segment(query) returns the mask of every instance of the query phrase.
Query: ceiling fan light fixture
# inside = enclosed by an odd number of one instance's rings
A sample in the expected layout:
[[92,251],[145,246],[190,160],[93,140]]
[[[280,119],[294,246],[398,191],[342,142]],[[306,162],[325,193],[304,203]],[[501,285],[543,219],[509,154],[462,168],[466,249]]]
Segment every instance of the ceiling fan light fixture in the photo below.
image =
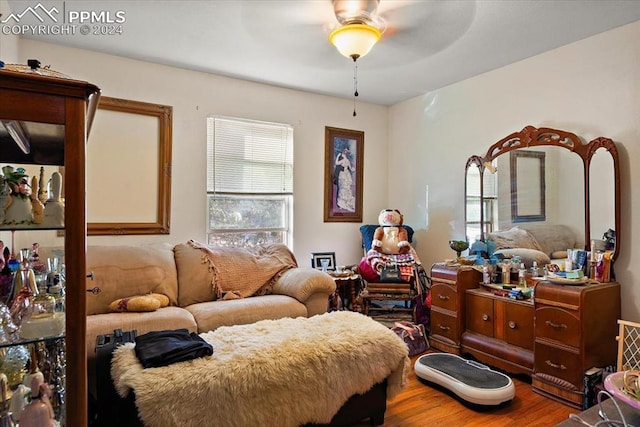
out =
[[381,39],[381,33],[379,29],[370,25],[359,23],[351,23],[337,28],[330,33],[329,40],[343,56],[356,60],[368,54],[373,47]]

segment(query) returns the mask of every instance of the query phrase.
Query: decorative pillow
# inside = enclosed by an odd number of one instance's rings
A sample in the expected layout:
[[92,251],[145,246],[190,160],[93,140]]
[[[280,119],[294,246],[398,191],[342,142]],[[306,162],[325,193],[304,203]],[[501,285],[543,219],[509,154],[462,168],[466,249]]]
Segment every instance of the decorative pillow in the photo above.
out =
[[168,306],[170,301],[168,296],[158,293],[151,293],[147,295],[157,300],[160,304],[160,308],[166,307]]
[[495,251],[494,254],[502,254],[506,258],[511,258],[514,256],[518,256],[521,258],[521,262],[524,263],[526,268],[532,267],[534,261],[536,261],[538,266],[541,267],[551,262],[548,255],[541,251],[535,249],[519,248],[508,248],[506,249],[500,249]]
[[496,249],[524,248],[529,249],[534,249],[541,251],[542,249],[540,245],[533,235],[527,231],[518,227],[514,227],[509,230],[501,231],[497,231],[489,234],[488,238],[496,243]]
[[149,312],[154,311],[161,307],[160,299],[150,295],[140,295],[118,299],[109,304],[109,310],[112,312]]
[[560,251],[555,251],[551,253],[550,258],[553,259],[566,259],[567,257],[567,252],[566,250],[562,250]]
[[[540,245],[542,251],[548,254],[552,258],[558,258],[552,255],[557,251],[565,251],[569,248],[575,248],[579,242],[576,238],[576,234],[568,226],[560,224],[551,225],[549,224],[537,224],[535,225],[526,225],[527,231],[531,233]],[[579,235],[583,234],[580,230]]]

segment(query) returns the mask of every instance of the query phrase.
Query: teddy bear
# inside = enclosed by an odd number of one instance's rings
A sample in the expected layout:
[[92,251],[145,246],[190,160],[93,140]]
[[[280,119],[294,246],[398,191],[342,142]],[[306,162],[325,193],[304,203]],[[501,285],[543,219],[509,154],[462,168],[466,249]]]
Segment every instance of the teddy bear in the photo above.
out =
[[372,244],[372,249],[380,253],[387,254],[403,254],[410,252],[410,244],[408,240],[408,235],[407,231],[403,226],[403,216],[398,209],[384,209],[379,213],[378,220],[379,225],[374,232]]

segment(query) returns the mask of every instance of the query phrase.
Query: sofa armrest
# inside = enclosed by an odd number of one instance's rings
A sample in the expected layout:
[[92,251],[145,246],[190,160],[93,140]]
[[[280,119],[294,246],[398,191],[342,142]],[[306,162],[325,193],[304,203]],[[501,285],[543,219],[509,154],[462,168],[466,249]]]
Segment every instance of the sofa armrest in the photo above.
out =
[[273,290],[274,294],[286,295],[292,297],[305,304],[316,294],[323,294],[326,298],[334,292],[336,288],[335,281],[327,274],[315,269],[308,267],[299,267],[290,269],[283,273],[274,285]]

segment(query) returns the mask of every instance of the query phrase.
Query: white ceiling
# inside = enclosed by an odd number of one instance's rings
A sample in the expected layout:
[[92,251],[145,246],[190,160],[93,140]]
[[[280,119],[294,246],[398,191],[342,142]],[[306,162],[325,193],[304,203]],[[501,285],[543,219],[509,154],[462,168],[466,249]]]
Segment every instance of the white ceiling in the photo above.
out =
[[[326,41],[330,29],[337,24],[330,0],[301,0],[113,1],[76,0],[56,1],[39,0],[48,11],[54,5],[67,20],[70,11],[107,11],[113,19],[118,11],[123,11],[122,35],[63,35],[27,36],[36,39],[148,61],[350,99],[353,93],[353,61],[342,56]],[[378,10],[387,22],[387,28],[382,39],[367,56],[358,60],[358,88],[360,101],[389,105],[572,42],[640,19],[640,0],[381,0]],[[39,1],[8,0],[13,13],[19,14]],[[20,23],[40,23],[29,12],[20,18]],[[57,69],[54,58],[38,58]]]

